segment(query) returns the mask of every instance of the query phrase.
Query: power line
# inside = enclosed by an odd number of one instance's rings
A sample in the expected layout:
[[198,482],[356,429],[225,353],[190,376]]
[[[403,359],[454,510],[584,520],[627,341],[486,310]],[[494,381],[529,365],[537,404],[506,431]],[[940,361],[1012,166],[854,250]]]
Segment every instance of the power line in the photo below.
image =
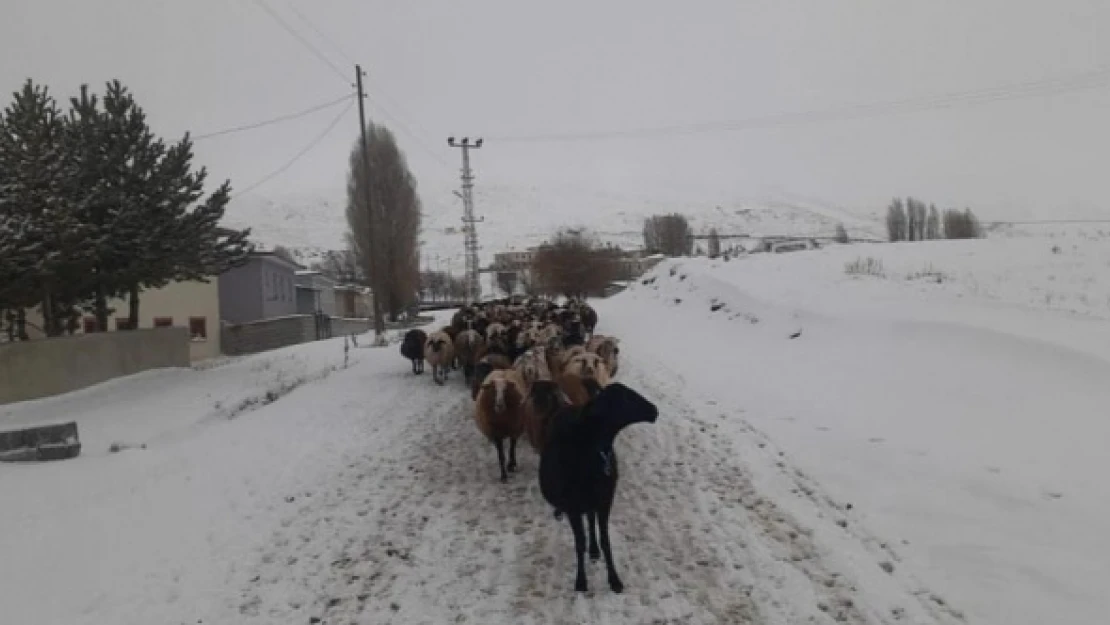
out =
[[350,102],[329,124],[322,133],[317,136],[291,159],[279,168],[242,190],[233,195],[232,199],[239,196],[254,190],[279,175],[283,173],[304,156],[330,133],[354,104],[354,98]]
[[501,142],[529,142],[574,141],[690,134],[719,131],[730,131],[779,127],[818,122],[846,120],[901,113],[916,112],[962,104],[978,104],[1056,94],[1105,86],[1110,80],[1110,66],[1081,74],[938,95],[902,99],[879,103],[859,104],[824,110],[769,115],[739,120],[706,122],[606,131],[495,136],[489,138]]
[[262,0],[254,0],[255,4],[265,11],[269,15],[287,32],[295,38],[321,61],[336,73],[345,84],[349,84],[349,78],[331,61],[314,46],[305,39]]
[[396,116],[392,114],[373,96],[367,95],[368,99],[375,104],[379,111],[389,119],[404,133],[408,136],[433,159],[448,170],[453,170],[452,166],[441,156],[437,153],[413,131]]
[[251,124],[233,127],[218,131],[203,134],[193,137],[194,142],[243,131],[250,130],[274,124],[299,118],[334,106],[343,102],[354,98],[354,94],[349,94],[333,100],[329,101],[298,112],[284,115],[267,120]]
[[349,54],[335,40],[324,33],[291,3],[288,4],[291,11],[323,40],[328,42],[346,61],[353,65],[357,64]]

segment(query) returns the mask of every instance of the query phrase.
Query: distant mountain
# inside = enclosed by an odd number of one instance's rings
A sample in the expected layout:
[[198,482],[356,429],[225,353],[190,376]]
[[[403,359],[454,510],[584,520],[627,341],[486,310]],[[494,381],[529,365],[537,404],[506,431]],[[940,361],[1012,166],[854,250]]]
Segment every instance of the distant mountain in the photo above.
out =
[[[485,184],[475,188],[476,214],[485,220],[477,225],[483,265],[489,263],[496,252],[524,248],[541,243],[561,227],[586,227],[605,241],[632,248],[641,246],[643,221],[649,215],[676,212],[686,215],[697,234],[706,234],[714,226],[720,234],[832,236],[837,224],[842,222],[852,237],[884,238],[883,224],[872,217],[862,217],[837,208],[775,198],[756,201],[679,201],[605,192],[568,186],[548,187]],[[292,250],[304,262],[312,262],[328,250],[345,248],[345,197],[341,190],[333,194],[324,193],[276,198],[240,197],[228,208],[228,225],[252,227],[255,240],[265,246],[282,245]],[[421,187],[424,206],[422,255],[429,265],[461,273],[463,266],[462,204],[449,187]]]

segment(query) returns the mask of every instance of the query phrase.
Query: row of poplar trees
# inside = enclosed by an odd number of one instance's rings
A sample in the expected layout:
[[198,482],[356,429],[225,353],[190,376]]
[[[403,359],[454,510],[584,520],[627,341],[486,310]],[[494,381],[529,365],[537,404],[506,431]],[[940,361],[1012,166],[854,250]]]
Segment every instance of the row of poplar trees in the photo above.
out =
[[141,291],[167,285],[171,281],[208,279],[244,262],[250,253],[249,230],[231,230],[219,226],[232,190],[227,180],[205,196],[206,170],[192,168],[192,144],[188,135],[170,145],[154,134],[133,95],[118,81],[108,82],[102,97],[83,86],[64,112],[46,87],[27,81],[0,115],[0,314],[9,338],[26,340],[26,310],[40,308],[44,333],[52,337],[75,331],[79,317],[91,313],[102,331],[108,329],[111,299],[128,298],[127,327],[137,328]]

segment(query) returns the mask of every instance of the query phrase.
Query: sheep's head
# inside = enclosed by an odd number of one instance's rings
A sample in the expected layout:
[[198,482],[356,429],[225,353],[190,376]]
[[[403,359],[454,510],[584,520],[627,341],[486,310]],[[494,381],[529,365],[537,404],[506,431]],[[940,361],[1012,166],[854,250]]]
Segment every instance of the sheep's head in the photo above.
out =
[[632,389],[618,382],[606,386],[600,390],[587,407],[587,413],[605,422],[609,431],[614,435],[626,426],[638,423],[654,423],[658,416],[658,409],[654,404]]
[[610,381],[610,373],[608,367],[602,358],[596,354],[587,352],[580,352],[571,356],[564,368],[564,372],[586,379],[594,380],[601,386],[607,386]]
[[527,401],[527,395],[524,391],[519,380],[508,372],[501,370],[490,373],[480,387],[493,394],[494,412],[499,413],[504,412],[508,406],[508,400],[516,399],[515,404],[522,405]]
[[526,385],[530,386],[539,377],[539,359],[534,351],[528,351],[521,355],[517,360],[516,367]]

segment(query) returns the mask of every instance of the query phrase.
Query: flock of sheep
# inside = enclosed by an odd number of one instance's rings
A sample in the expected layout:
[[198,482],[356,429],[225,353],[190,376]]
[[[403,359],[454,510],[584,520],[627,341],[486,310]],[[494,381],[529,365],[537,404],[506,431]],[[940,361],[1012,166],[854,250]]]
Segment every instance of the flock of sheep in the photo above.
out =
[[434,383],[444,385],[451,371],[461,369],[474,403],[474,420],[479,430],[496,447],[502,483],[517,469],[516,442],[523,436],[540,456],[539,481],[544,499],[555,508],[556,519],[566,514],[574,534],[577,559],[576,591],[587,591],[584,558],[587,548],[592,561],[604,554],[610,588],[619,594],[624,587],[615,569],[609,544],[608,521],[618,478],[617,459],[612,445],[617,434],[629,424],[656,421],[657,408],[633,389],[613,380],[619,369],[619,340],[593,333],[599,316],[586,302],[571,300],[561,305],[551,301],[505,299],[463,307],[453,316],[451,324],[429,334],[417,328],[405,333],[400,353],[412,362],[413,374],[423,373],[425,361],[431,365]]

